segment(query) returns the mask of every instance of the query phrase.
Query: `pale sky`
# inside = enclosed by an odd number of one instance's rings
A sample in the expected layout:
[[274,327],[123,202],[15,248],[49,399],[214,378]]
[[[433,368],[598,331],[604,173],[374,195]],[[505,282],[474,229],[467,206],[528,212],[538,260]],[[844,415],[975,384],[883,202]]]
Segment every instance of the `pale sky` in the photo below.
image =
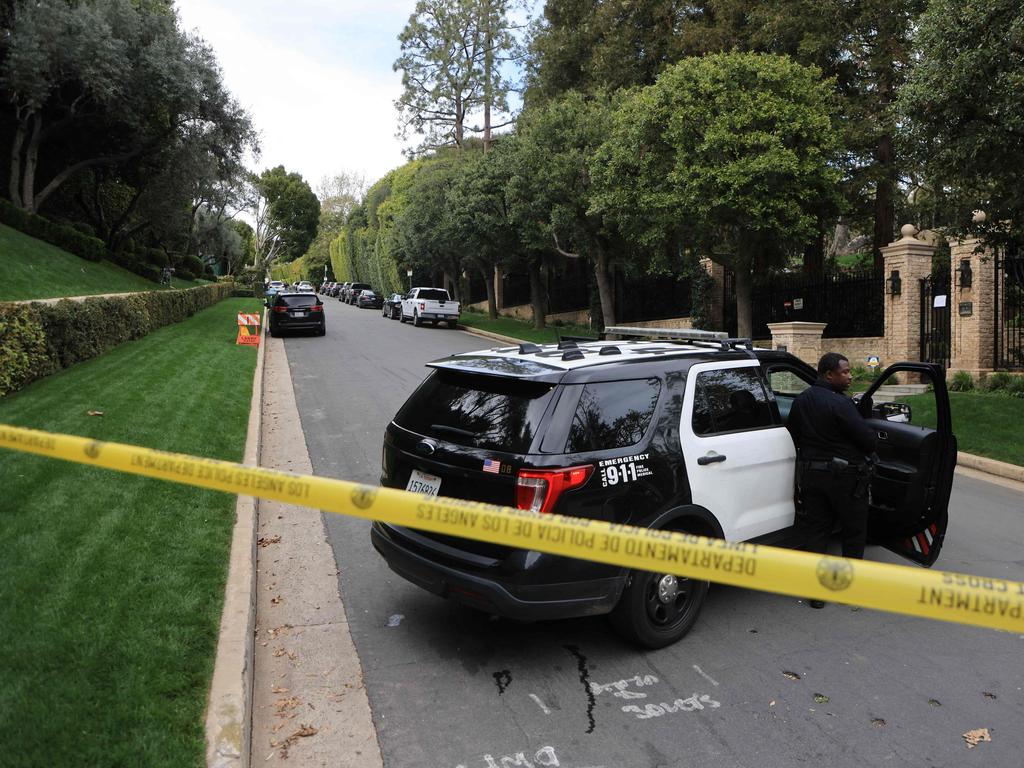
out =
[[261,157],[253,165],[254,171],[282,164],[290,171],[298,171],[315,190],[323,177],[344,171],[364,173],[369,184],[403,163],[403,142],[396,139],[397,115],[393,103],[401,91],[401,75],[391,70],[400,50],[397,38],[415,7],[415,0],[176,0],[182,27],[203,37],[216,53],[227,87],[250,115],[261,135]]

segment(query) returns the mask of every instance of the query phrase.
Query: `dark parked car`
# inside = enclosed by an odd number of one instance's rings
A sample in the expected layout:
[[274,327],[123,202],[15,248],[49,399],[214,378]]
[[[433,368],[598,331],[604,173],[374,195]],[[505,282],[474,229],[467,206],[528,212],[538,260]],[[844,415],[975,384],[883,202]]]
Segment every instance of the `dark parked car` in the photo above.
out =
[[351,283],[347,290],[345,301],[350,304],[355,305],[357,297],[360,291],[370,289],[371,285],[364,283]]
[[288,292],[277,294],[268,304],[270,308],[269,319],[269,332],[271,336],[280,336],[283,331],[302,330],[311,330],[321,337],[326,333],[325,319],[322,302],[314,292]]
[[[688,532],[732,542],[792,545],[795,510],[793,488],[796,452],[785,423],[796,395],[816,381],[815,370],[787,352],[751,348],[750,342],[698,331],[679,331],[672,339],[603,341],[498,348],[456,355],[429,364],[434,369],[403,406],[385,431],[381,484],[426,495],[450,497],[654,529]],[[662,573],[638,571],[376,522],[371,527],[371,542],[397,574],[422,588],[489,613],[530,620],[610,614],[615,628],[638,645],[655,648],[677,641],[693,626],[708,590],[708,582]],[[898,363],[885,370],[857,403],[862,415],[878,434],[876,474],[871,486],[869,540],[925,567],[936,562],[945,534],[956,451],[943,369],[927,363]],[[933,385],[922,418],[914,418],[908,405],[898,413],[872,397],[897,372]]]
[[357,296],[355,305],[359,308],[381,309],[383,305],[383,296],[380,295],[369,289],[363,289]]
[[398,293],[393,293],[388,298],[383,301],[382,310],[382,316],[394,320],[399,319],[401,311],[401,303],[403,299],[403,295]]

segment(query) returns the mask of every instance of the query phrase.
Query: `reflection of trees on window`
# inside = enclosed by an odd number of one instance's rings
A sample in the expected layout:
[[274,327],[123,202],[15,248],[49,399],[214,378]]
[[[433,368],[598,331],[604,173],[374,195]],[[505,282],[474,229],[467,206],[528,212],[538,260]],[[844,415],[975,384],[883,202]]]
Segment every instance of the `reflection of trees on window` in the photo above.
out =
[[771,413],[764,389],[754,369],[749,367],[700,372],[697,376],[693,417],[692,423],[695,434],[702,435],[724,432],[755,429],[772,425]]
[[420,434],[430,434],[451,443],[515,452],[526,452],[532,443],[539,423],[549,403],[552,389],[550,385],[524,384],[515,380],[438,372],[429,378],[395,417],[398,424]]
[[661,385],[659,379],[649,379],[589,384],[584,387],[575,413],[566,448],[570,452],[609,449],[634,445],[641,440],[652,418],[660,392]]

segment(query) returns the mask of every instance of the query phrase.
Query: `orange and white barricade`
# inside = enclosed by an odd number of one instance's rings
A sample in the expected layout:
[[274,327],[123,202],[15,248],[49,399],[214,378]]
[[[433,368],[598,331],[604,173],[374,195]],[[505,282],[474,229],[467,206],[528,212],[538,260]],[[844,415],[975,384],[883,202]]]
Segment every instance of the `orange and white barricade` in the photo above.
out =
[[[238,313],[237,317],[238,333],[236,341],[236,345],[245,345],[258,346],[260,342],[260,315],[257,313]],[[253,329],[250,333],[250,327]]]

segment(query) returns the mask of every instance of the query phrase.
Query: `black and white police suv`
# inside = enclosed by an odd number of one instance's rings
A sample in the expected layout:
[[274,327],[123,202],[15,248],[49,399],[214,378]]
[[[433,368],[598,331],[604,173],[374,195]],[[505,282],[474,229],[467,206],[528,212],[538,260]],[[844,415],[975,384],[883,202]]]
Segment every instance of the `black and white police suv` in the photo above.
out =
[[[622,328],[609,333],[640,338],[498,348],[452,356],[429,364],[433,370],[386,428],[381,485],[425,493],[740,541],[774,544],[793,544],[795,447],[784,425],[795,396],[817,378],[812,368],[786,352],[752,348],[748,341],[719,338],[725,334]],[[632,571],[575,559],[376,523],[371,528],[372,543],[396,573],[420,587],[487,612],[527,621],[610,613],[614,626],[630,640],[652,649],[674,643],[692,628],[710,585],[670,574]],[[870,540],[924,566],[935,562],[944,539],[956,451],[943,369],[926,363],[898,363],[885,370],[857,404],[877,428],[879,461],[871,495]],[[898,379],[913,395],[901,403],[874,403],[875,390]]]

